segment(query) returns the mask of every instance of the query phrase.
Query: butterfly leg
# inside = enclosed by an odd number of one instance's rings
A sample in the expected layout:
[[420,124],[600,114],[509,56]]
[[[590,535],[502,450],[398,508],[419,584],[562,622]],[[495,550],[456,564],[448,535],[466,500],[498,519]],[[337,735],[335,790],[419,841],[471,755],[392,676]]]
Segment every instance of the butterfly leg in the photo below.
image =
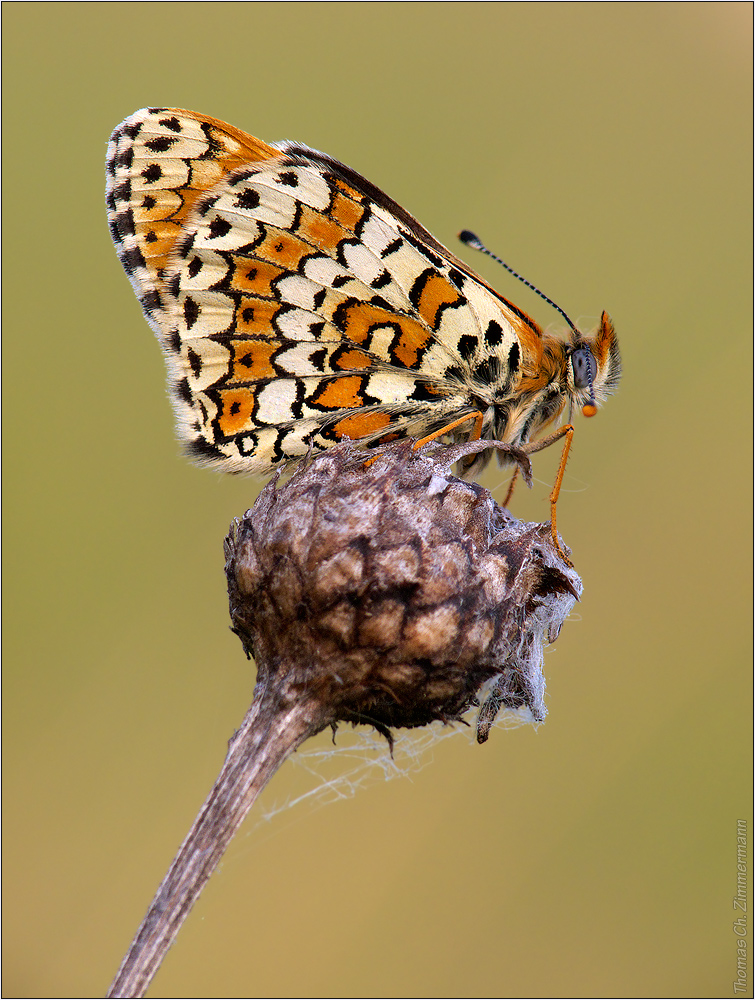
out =
[[[480,439],[483,420],[483,414],[477,410],[460,418],[422,438],[415,441],[411,450],[417,450],[427,444],[448,433],[457,427],[471,420],[475,420],[475,426],[469,440],[475,441]],[[367,468],[376,460],[376,456],[371,458],[366,462],[364,467]]]
[[[565,439],[559,466],[554,485],[549,498],[551,507],[551,533],[554,544],[559,553],[569,566],[573,565],[562,548],[559,542],[556,525],[556,508],[574,433],[574,428],[570,423],[561,427],[556,431],[530,444],[524,445],[521,449],[528,455],[544,449],[564,437]],[[513,479],[510,491],[513,487]]]
[[507,492],[502,505],[504,508],[508,508],[510,502],[513,495],[515,485],[517,481],[519,473],[519,466],[516,466],[513,473]]
[[412,450],[416,450],[438,438],[450,432],[467,421],[471,420],[475,420],[475,426],[469,440],[473,441],[480,440],[483,421],[483,414],[479,411],[474,411],[433,432],[425,437],[416,441]]

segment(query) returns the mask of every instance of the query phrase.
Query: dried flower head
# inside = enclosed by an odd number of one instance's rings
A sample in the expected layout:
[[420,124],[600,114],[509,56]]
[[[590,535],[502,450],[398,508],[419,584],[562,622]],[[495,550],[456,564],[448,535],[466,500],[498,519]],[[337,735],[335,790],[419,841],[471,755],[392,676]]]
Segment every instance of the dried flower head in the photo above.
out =
[[[342,721],[371,724],[390,739],[391,729],[460,720],[487,684],[488,695],[478,718],[478,738],[482,743],[500,707],[528,708],[536,721],[543,719],[542,642],[554,640],[581,589],[581,581],[552,544],[549,525],[521,523],[496,504],[488,490],[452,476],[451,465],[492,442],[413,449],[410,441],[398,441],[370,454],[346,443],[302,464],[284,485],[273,479],[244,517],[234,525],[225,545],[232,625],[258,669],[256,698],[273,687],[280,702],[307,701],[318,729]],[[513,455],[529,476],[529,460],[518,451]]]
[[529,458],[522,452],[491,440],[414,450],[410,441],[400,441],[368,454],[345,443],[301,464],[285,485],[274,479],[261,493],[253,509],[233,525],[224,545],[232,624],[259,670],[253,703],[232,740],[220,774],[158,890],[107,994],[112,997],[141,997],[193,905],[262,788],[285,759],[313,734],[340,721],[372,724],[392,742],[391,729],[457,720],[487,692],[478,717],[477,738],[483,742],[500,707],[528,708],[536,721],[543,718],[542,646],[546,639],[553,641],[581,589],[581,581],[554,544],[549,525],[519,523],[495,503],[487,490],[453,477],[450,465],[491,446],[508,452],[530,482]]

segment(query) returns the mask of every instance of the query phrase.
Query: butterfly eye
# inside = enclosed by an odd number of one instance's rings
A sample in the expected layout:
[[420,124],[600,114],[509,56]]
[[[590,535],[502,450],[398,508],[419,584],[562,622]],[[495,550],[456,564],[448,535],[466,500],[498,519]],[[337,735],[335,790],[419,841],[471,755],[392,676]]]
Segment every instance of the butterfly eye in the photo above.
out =
[[575,388],[580,389],[591,388],[597,372],[597,364],[594,356],[589,348],[585,346],[575,349],[571,356],[571,361],[573,372]]

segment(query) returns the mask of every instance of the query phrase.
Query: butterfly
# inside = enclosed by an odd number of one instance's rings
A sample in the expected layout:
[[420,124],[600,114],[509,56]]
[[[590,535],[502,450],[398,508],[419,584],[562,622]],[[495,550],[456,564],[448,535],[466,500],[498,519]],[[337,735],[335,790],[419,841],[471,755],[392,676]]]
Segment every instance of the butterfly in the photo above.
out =
[[[232,472],[266,473],[287,462],[351,438],[368,447],[402,437],[425,439],[446,433],[455,438],[495,439],[532,452],[562,436],[571,442],[571,424],[538,441],[538,436],[564,412],[578,405],[588,417],[617,386],[622,366],[613,325],[605,312],[593,337],[583,336],[572,324],[568,341],[544,332],[525,312],[504,298],[426,231],[410,214],[357,172],[323,153],[291,140],[268,144],[218,120],[182,109],[141,109],[116,128],[108,146],[107,206],[111,233],[122,264],[165,353],[179,434],[189,455],[201,463]],[[491,456],[486,450],[465,471],[476,472]],[[471,233],[461,237],[481,249]]]

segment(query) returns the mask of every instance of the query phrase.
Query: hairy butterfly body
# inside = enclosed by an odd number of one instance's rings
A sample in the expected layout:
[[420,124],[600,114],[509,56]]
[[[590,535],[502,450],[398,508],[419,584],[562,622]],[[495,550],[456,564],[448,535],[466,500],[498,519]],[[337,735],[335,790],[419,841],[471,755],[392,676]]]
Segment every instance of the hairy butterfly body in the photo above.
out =
[[426,438],[451,428],[456,437],[482,436],[534,451],[541,431],[576,404],[589,416],[619,382],[620,360],[614,329],[605,312],[595,335],[587,339],[573,327],[568,342],[545,333],[522,310],[503,298],[428,233],[407,212],[353,170],[323,154],[291,141],[269,145],[215,119],[177,109],[144,109],[115,129],[108,150],[107,202],[111,232],[122,263],[166,355],[179,434],[191,457],[225,471],[264,473],[285,462],[350,438],[368,446],[400,437]]

